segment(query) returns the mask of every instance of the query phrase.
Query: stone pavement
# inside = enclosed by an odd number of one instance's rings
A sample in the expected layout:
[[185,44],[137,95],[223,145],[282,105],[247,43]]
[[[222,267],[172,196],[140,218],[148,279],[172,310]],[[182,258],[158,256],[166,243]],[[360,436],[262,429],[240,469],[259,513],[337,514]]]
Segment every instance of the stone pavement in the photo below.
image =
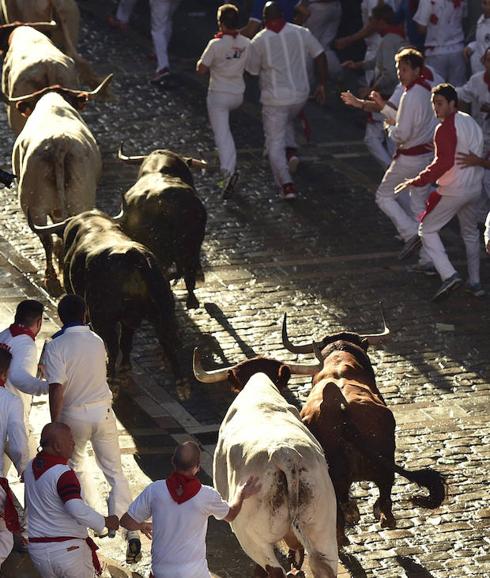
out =
[[[196,175],[196,184],[209,212],[204,264],[207,282],[197,291],[202,307],[195,311],[185,311],[183,286],[176,286],[177,311],[184,347],[180,357],[190,373],[188,386],[177,389],[150,326],[144,326],[135,340],[133,375],[123,384],[116,409],[121,424],[126,463],[135,490],[147,482],[140,472],[152,479],[164,475],[174,443],[192,434],[206,449],[204,468],[209,475],[218,426],[232,398],[225,384],[199,385],[190,378],[192,348],[199,344],[209,367],[234,363],[259,352],[293,361],[281,347],[280,324],[282,313],[288,311],[291,335],[303,342],[343,328],[367,332],[379,327],[378,301],[382,300],[393,336],[381,349],[371,352],[380,388],[397,417],[397,461],[410,469],[433,466],[448,475],[449,499],[438,511],[426,511],[409,506],[415,488],[398,477],[394,489],[394,512],[398,522],[397,530],[381,531],[370,512],[376,495],[370,484],[359,484],[355,490],[361,509],[361,524],[348,532],[351,543],[342,557],[352,576],[414,577],[490,576],[490,506],[486,485],[490,455],[489,394],[490,347],[488,298],[477,300],[460,292],[438,306],[427,301],[438,285],[433,279],[412,277],[396,259],[398,247],[392,227],[376,209],[372,197],[380,171],[363,150],[360,117],[341,107],[333,91],[325,108],[309,106],[314,141],[304,148],[305,162],[297,178],[303,195],[293,206],[279,202],[262,151],[263,143],[258,109],[252,100],[234,118],[242,177],[239,191],[231,201],[222,202],[212,174]],[[213,143],[205,112],[205,86],[193,74],[194,59],[178,43],[175,78],[165,90],[147,84],[153,65],[146,56],[150,44],[138,30],[125,37],[106,29],[98,3],[86,0],[82,48],[95,60],[101,72],[116,72],[113,101],[89,104],[84,114],[102,149],[105,170],[98,193],[98,207],[115,214],[119,209],[121,193],[134,183],[136,168],[121,165],[114,157],[120,140],[124,139],[129,154],[138,154],[165,147],[187,154],[212,158]],[[1,253],[25,273],[23,292],[41,284],[44,260],[40,244],[28,229],[13,192],[0,190]],[[211,524],[209,552],[211,569],[219,576],[237,577],[247,574],[249,566],[223,524]],[[453,229],[446,234],[451,257],[464,273],[464,251]],[[13,140],[2,113],[0,162],[7,165]],[[299,403],[308,392],[309,384],[295,378],[290,386]],[[482,259],[483,284],[490,288],[490,261]],[[197,16],[184,23],[189,26],[205,26]],[[0,294],[10,295],[8,285]]]

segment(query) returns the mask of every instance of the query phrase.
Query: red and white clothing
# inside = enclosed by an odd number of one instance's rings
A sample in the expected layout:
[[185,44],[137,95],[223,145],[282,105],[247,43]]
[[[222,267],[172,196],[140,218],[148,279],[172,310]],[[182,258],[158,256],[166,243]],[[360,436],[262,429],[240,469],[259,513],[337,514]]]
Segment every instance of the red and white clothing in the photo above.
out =
[[[417,215],[424,210],[425,202],[429,192],[429,187],[410,190],[410,199],[411,211],[407,211],[397,199],[394,192],[395,187],[405,180],[416,176],[432,159],[432,140],[435,127],[437,123],[432,110],[430,86],[423,78],[404,90],[396,114],[396,124],[388,129],[389,136],[395,143],[397,151],[376,192],[376,202],[379,208],[390,218],[403,240],[407,241],[417,234],[418,226]],[[422,262],[429,262],[422,253]]]
[[315,58],[323,53],[323,48],[308,29],[290,23],[284,23],[277,26],[276,31],[266,28],[257,34],[252,40],[247,65],[247,71],[254,75],[259,75],[265,139],[271,167],[276,183],[280,185],[292,182],[286,158],[286,148],[297,148],[294,133],[293,121],[305,105],[309,95],[310,89],[307,67],[307,57]]
[[29,516],[28,525],[29,553],[34,564],[43,578],[93,578],[97,569],[97,562],[93,543],[88,539],[87,526],[99,533],[103,532],[105,525],[104,517],[91,508],[82,500],[80,484],[74,471],[67,465],[67,461],[62,458],[41,452],[27,466],[24,473],[26,504]]
[[[20,476],[24,472],[29,459],[28,450],[28,443],[25,425],[22,401],[6,389],[2,383],[0,385],[0,473],[3,469],[3,463],[5,447],[7,440],[9,445],[9,454]],[[12,527],[9,517],[9,510],[13,509],[12,497],[8,488],[8,481],[4,478],[0,478],[0,566],[10,553],[13,545]]]
[[128,513],[136,522],[142,523],[152,518],[153,533],[151,550],[152,556],[152,572],[155,578],[211,578],[206,559],[206,546],[205,542],[209,515],[219,520],[225,518],[229,512],[229,506],[214,488],[202,485],[196,494],[182,503],[175,501],[165,480],[160,480],[149,485],[134,501],[129,508]]
[[425,43],[425,50],[426,62],[435,68],[444,79],[455,86],[461,86],[466,79],[465,62],[463,54],[464,43],[463,20],[466,8],[465,0],[420,0],[418,8],[413,18],[415,22],[427,28]]
[[470,59],[472,72],[474,74],[483,70],[484,68],[481,59],[485,52],[490,46],[490,17],[486,17],[482,14],[478,20],[476,27],[475,40],[468,44],[468,48],[472,51]]
[[63,385],[64,402],[59,420],[71,428],[75,443],[75,448],[70,463],[81,481],[84,498],[92,505],[96,505],[96,498],[89,470],[85,468],[86,444],[91,442],[98,464],[111,488],[108,503],[109,514],[121,515],[126,511],[131,499],[129,486],[122,470],[116,420],[112,407],[112,394],[106,380],[106,352],[103,340],[87,326],[82,325],[66,328],[63,333],[48,343],[45,348],[44,361],[47,380],[50,384],[58,383]]
[[0,333],[0,343],[9,346],[12,358],[7,378],[6,388],[12,393],[21,399],[23,406],[23,411],[26,429],[28,433],[29,451],[29,459],[36,454],[36,443],[33,436],[29,421],[33,395],[40,395],[47,394],[49,386],[47,381],[37,378],[38,364],[38,355],[34,335],[26,328],[21,325],[14,324]]
[[423,187],[435,182],[438,186],[437,192],[431,194],[429,209],[421,222],[419,231],[424,247],[431,258],[443,281],[452,276],[456,271],[449,260],[438,233],[456,214],[459,220],[461,232],[466,248],[469,282],[475,284],[480,282],[479,270],[480,262],[480,241],[477,223],[477,207],[482,185],[483,167],[462,167],[455,163],[456,154],[472,152],[481,157],[483,150],[483,135],[481,129],[472,117],[464,113],[458,112],[446,118],[437,129],[434,136],[435,154],[434,161],[423,171],[418,176],[414,183],[415,187]]
[[210,79],[207,100],[207,109],[219,154],[221,171],[227,175],[234,173],[236,168],[236,150],[229,124],[229,112],[242,105],[245,86],[243,76],[246,64],[250,40],[240,34],[226,34],[220,33],[209,42],[198,63],[201,63],[210,70]]

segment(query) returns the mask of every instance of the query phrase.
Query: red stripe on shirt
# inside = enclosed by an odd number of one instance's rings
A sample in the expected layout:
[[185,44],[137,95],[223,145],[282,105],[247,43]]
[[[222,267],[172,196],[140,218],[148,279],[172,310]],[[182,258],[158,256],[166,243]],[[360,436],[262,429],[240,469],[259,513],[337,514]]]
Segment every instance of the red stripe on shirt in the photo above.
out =
[[72,470],[68,470],[61,475],[58,480],[57,485],[57,491],[59,496],[64,503],[70,500],[75,499],[81,499],[81,489],[79,481],[74,471]]
[[412,183],[413,186],[423,186],[434,183],[453,167],[455,163],[455,157],[457,142],[457,135],[455,125],[455,112],[445,119],[437,128],[434,135],[435,153],[435,157],[432,163],[423,171],[418,176]]

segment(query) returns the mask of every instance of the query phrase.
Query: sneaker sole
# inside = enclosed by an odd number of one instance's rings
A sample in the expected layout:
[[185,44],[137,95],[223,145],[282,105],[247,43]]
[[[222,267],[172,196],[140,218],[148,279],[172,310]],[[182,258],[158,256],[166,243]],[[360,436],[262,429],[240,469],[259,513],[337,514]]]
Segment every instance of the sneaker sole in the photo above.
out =
[[433,302],[438,302],[443,300],[447,298],[451,292],[461,286],[463,282],[462,279],[456,279],[452,284],[445,288],[445,290],[441,292],[437,292],[432,299]]

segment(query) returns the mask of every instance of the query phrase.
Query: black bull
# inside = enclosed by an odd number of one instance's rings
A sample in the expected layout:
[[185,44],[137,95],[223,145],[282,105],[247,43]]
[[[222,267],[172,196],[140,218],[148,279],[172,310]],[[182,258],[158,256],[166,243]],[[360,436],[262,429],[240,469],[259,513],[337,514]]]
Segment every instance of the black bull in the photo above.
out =
[[[93,329],[105,340],[109,359],[109,376],[114,377],[117,358],[120,350],[122,354],[122,367],[130,367],[130,355],[134,333],[143,319],[147,319],[154,327],[159,341],[177,378],[181,376],[176,354],[177,336],[173,295],[168,282],[162,273],[154,256],[146,247],[129,239],[111,218],[99,211],[93,210],[82,213],[59,224],[44,227],[31,226],[38,234],[50,232],[63,236],[64,252],[64,284],[66,292],[78,294],[86,300]],[[120,324],[120,336],[117,332]]]
[[196,193],[192,175],[188,167],[200,161],[184,158],[168,150],[156,150],[147,156],[126,157],[120,149],[119,154],[120,159],[133,164],[142,163],[139,170],[138,179],[134,186],[123,195],[123,206],[121,214],[116,219],[128,236],[146,246],[154,253],[165,271],[175,265],[175,271],[167,277],[176,281],[183,276],[188,294],[186,304],[187,308],[198,308],[199,303],[194,293],[196,279],[203,279],[200,257],[201,246],[204,239],[207,216],[206,209]]

